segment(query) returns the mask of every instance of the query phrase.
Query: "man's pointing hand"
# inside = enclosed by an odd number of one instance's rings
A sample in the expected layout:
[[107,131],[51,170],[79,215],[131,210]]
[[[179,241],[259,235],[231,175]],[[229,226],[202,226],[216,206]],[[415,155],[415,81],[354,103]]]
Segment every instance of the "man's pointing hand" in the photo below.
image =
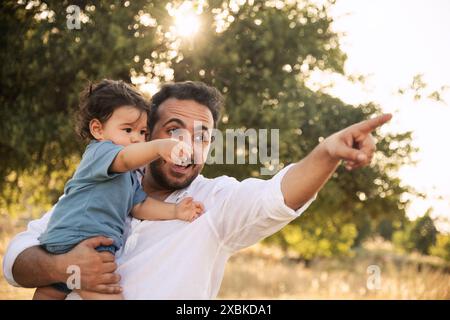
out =
[[346,162],[345,167],[349,170],[369,165],[376,149],[374,138],[370,133],[387,122],[392,118],[392,114],[384,114],[380,116],[354,124],[328,137],[323,143],[330,157],[336,160],[343,160]]

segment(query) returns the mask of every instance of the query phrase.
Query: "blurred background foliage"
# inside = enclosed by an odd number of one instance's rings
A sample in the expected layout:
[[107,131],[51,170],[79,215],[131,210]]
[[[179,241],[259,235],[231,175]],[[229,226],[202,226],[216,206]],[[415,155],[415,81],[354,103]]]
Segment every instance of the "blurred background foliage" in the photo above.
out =
[[[381,112],[377,104],[349,105],[321,91],[308,88],[306,82],[311,71],[318,70],[344,74],[345,53],[340,49],[340,36],[331,29],[332,19],[327,12],[334,1],[325,1],[320,4],[314,1],[190,1],[189,5],[196,13],[201,24],[196,35],[182,36],[183,30],[173,28],[175,11],[187,1],[36,1],[5,1],[0,4],[1,49],[0,106],[1,110],[0,149],[2,162],[0,168],[0,215],[31,218],[38,216],[51,207],[62,193],[65,181],[72,175],[84,147],[75,135],[72,121],[80,90],[90,81],[111,78],[130,81],[150,92],[166,81],[200,80],[218,88],[226,96],[226,105],[219,126],[222,131],[228,128],[280,128],[280,168],[304,157],[325,137],[349,125]],[[416,193],[411,187],[402,184],[395,174],[401,165],[412,162],[411,131],[400,134],[376,134],[379,150],[372,166],[352,172],[339,168],[310,209],[298,219],[266,241],[294,251],[304,260],[350,253],[368,237],[380,235],[406,251],[417,250],[425,254],[433,254],[450,259],[450,237],[438,233],[429,215],[412,222],[406,218],[407,194]],[[204,168],[204,176],[213,177],[225,174],[241,179],[252,176],[259,177],[259,165],[211,165]],[[71,4],[81,7],[81,29],[68,29],[66,8]]]

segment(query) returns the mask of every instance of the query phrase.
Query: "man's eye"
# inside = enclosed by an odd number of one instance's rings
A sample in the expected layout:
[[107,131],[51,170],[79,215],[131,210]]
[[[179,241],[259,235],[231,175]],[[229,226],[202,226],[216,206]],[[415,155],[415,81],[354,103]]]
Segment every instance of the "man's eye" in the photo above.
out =
[[208,135],[203,133],[202,134],[198,134],[194,136],[194,141],[197,142],[207,142],[209,139]]
[[177,129],[178,128],[170,128],[172,129],[169,129],[168,128],[167,133],[171,135],[175,133],[176,133]]
[[201,135],[196,135],[198,136],[194,136],[194,141],[197,142],[203,142],[203,136]]

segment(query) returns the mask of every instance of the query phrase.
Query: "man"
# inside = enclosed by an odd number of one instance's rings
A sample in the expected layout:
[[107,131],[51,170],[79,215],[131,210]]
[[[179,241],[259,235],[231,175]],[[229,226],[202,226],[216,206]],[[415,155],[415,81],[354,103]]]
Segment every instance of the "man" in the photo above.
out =
[[[98,245],[111,245],[111,240],[101,237],[91,238],[81,243],[67,254],[51,256],[39,248],[38,236],[44,231],[51,212],[30,223],[27,230],[13,238],[4,258],[4,274],[9,283],[26,287],[46,286],[52,283],[66,281],[68,277],[67,268],[75,264],[81,271],[81,287],[86,290],[108,293],[123,292],[125,299],[214,299],[219,290],[226,262],[230,256],[239,250],[249,246],[276,232],[305,211],[342,160],[346,161],[347,170],[369,165],[375,150],[375,144],[370,132],[390,120],[391,115],[388,114],[358,123],[342,130],[325,139],[306,157],[298,163],[287,166],[268,181],[252,178],[239,182],[233,178],[224,176],[209,180],[200,174],[205,160],[203,154],[194,154],[195,163],[185,166],[177,166],[159,159],[148,166],[142,181],[144,189],[149,196],[169,202],[175,202],[188,195],[205,204],[205,213],[193,223],[177,221],[141,221],[133,219],[127,229],[126,244],[116,256],[116,262],[107,256],[94,250]],[[199,82],[186,82],[166,85],[153,97],[149,125],[150,139],[171,137],[174,132],[183,129],[190,133],[194,147],[198,144],[208,151],[211,141],[210,134],[219,119],[219,112],[223,99],[218,91]]]

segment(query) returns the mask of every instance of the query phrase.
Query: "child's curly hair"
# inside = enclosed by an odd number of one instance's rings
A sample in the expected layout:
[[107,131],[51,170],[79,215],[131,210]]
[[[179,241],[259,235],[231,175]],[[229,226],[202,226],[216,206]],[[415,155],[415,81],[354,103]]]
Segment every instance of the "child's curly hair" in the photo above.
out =
[[97,118],[101,123],[105,123],[116,109],[122,106],[132,106],[143,112],[150,113],[150,104],[139,91],[137,88],[120,80],[118,81],[105,79],[95,84],[91,84],[84,89],[80,97],[80,103],[76,121],[76,133],[83,139],[94,139],[90,131],[90,121]]

